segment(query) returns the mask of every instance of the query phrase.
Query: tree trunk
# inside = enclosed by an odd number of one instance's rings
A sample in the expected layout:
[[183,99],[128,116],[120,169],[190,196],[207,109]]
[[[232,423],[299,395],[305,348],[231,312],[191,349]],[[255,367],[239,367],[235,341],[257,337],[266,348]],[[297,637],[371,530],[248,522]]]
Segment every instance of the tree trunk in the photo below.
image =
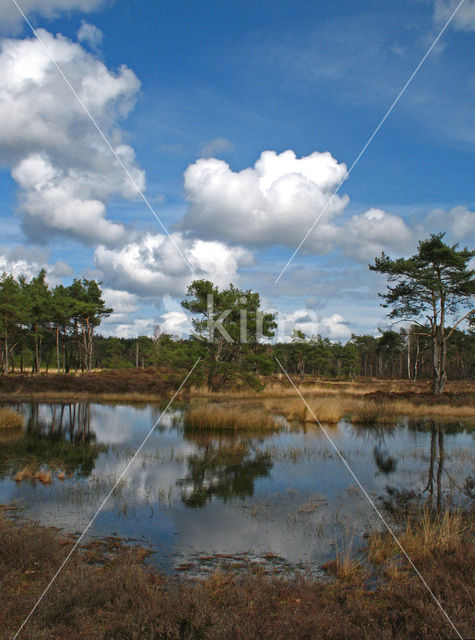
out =
[[37,375],[39,372],[39,339],[37,331],[37,327],[35,327],[35,361],[34,368]]
[[57,374],[61,373],[60,372],[60,358],[59,339],[59,326],[60,325],[56,324],[56,349],[57,369]]
[[5,316],[5,331],[4,346],[5,350],[4,363],[4,371],[5,375],[7,375],[9,371],[9,360],[8,339],[8,330],[7,319]]

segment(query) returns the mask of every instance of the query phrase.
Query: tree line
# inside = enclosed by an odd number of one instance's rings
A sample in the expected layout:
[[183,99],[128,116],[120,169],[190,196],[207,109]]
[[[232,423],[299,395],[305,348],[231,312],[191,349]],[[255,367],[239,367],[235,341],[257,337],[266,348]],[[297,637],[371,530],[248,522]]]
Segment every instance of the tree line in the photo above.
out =
[[3,344],[1,362],[4,373],[17,370],[22,371],[31,366],[31,373],[38,373],[44,368],[48,370],[54,357],[57,371],[67,373],[73,369],[90,371],[95,364],[94,345],[94,334],[102,319],[112,313],[113,309],[107,308],[98,281],[85,279],[75,279],[70,286],[59,285],[50,289],[46,280],[46,270],[42,269],[38,274],[29,281],[22,275],[15,279],[13,275],[4,273],[0,279],[0,328]]
[[[430,339],[419,333],[417,324],[408,329],[382,331],[379,336],[353,334],[347,343],[333,342],[319,335],[314,336],[296,332],[289,343],[261,344],[252,362],[248,353],[248,362],[251,366],[241,375],[238,370],[242,367],[238,362],[228,368],[227,380],[238,378],[252,380],[254,376],[273,374],[281,371],[274,357],[279,359],[289,373],[301,377],[350,378],[359,376],[377,378],[432,379],[432,356]],[[97,336],[95,340],[95,363],[98,368],[168,367],[182,369],[190,368],[198,357],[206,357],[207,351],[197,339],[178,339],[169,334],[162,334],[155,337],[122,338]],[[448,378],[455,380],[466,380],[475,378],[475,336],[473,330],[463,331],[456,329],[448,346],[446,368]],[[218,370],[216,367],[206,379],[211,389]],[[222,386],[220,381],[216,383],[217,389]]]
[[345,344],[295,331],[289,343],[273,343],[277,321],[276,314],[264,313],[258,293],[231,286],[221,290],[209,280],[196,280],[189,287],[181,306],[192,314],[194,334],[185,340],[156,331],[154,338],[143,336],[133,339],[93,336],[102,319],[114,311],[105,305],[99,283],[94,280],[76,279],[68,288],[61,285],[49,289],[44,269],[30,281],[4,274],[0,280],[0,317],[3,342],[2,361],[4,373],[30,366],[33,373],[39,373],[43,364],[47,370],[55,355],[57,371],[68,372],[72,369],[89,371],[93,368],[164,367],[189,369],[199,356],[203,361],[207,385],[212,390],[218,390],[229,383],[239,382],[259,386],[261,377],[280,371],[276,357],[289,373],[300,376],[406,378],[432,378],[434,395],[441,393],[448,375],[453,379],[468,379],[474,376],[474,343],[473,326],[474,312],[470,305],[475,288],[474,271],[468,267],[475,252],[445,244],[442,233],[420,242],[417,255],[393,260],[382,254],[369,269],[387,276],[387,291],[380,294],[394,322],[405,321],[406,325],[398,330],[381,331],[379,336],[355,335]]

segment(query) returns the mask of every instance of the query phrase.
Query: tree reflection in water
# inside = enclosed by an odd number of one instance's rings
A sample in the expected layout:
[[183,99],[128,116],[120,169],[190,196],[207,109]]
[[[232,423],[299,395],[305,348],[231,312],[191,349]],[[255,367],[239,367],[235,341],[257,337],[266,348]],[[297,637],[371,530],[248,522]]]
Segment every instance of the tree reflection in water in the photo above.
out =
[[397,459],[389,454],[388,450],[378,445],[373,448],[373,456],[376,464],[380,472],[387,476],[392,473],[396,471],[397,463]]
[[177,481],[177,485],[182,489],[182,501],[187,507],[196,508],[202,507],[215,496],[225,502],[231,498],[237,497],[243,499],[253,495],[256,478],[268,476],[272,467],[272,460],[270,454],[257,451],[252,447],[252,441],[249,437],[244,439],[226,434],[198,434],[189,432],[185,434],[186,439],[194,441],[199,447],[199,451],[188,457],[187,461],[188,471],[186,477]]
[[[443,428],[439,423],[438,425],[432,424],[431,431],[431,437],[430,458],[427,484],[423,492],[428,492],[429,496],[429,506],[431,510],[433,509],[434,491],[434,477],[436,488],[436,507],[439,511],[441,507],[442,485],[442,475],[445,455],[444,448],[444,441]],[[437,470],[435,473],[435,465],[437,457]]]
[[10,475],[27,466],[33,469],[43,466],[53,469],[60,469],[86,477],[94,470],[95,461],[100,452],[106,450],[106,446],[96,444],[96,435],[91,430],[91,410],[89,401],[65,404],[49,404],[50,416],[45,415],[44,405],[35,402],[26,405],[26,430],[16,438],[0,443],[0,476]]

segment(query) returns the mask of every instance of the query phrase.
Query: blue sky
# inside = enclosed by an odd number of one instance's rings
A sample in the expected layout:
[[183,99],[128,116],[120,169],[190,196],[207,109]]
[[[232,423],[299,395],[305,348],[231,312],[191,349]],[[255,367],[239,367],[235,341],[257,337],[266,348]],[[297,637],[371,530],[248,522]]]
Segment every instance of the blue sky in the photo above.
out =
[[457,4],[447,0],[416,0],[392,2],[193,2],[24,0],[19,2],[47,47],[87,105],[173,237],[172,244],[130,183],[14,6],[5,0],[1,9],[0,94],[0,269],[29,275],[47,262],[51,283],[82,276],[100,278],[115,312],[104,331],[126,336],[152,332],[155,323],[176,334],[186,332],[189,323],[177,304],[192,276],[174,247],[178,246],[198,274],[224,285],[231,281],[261,292],[266,306],[279,311],[282,337],[294,327],[344,340],[353,332],[373,332],[387,324],[376,294],[385,284],[366,267],[382,250],[392,255],[409,254],[429,232],[446,231],[448,239],[471,245],[474,233],[474,54],[475,2],[466,0],[330,206],[277,285],[275,279],[353,161]]

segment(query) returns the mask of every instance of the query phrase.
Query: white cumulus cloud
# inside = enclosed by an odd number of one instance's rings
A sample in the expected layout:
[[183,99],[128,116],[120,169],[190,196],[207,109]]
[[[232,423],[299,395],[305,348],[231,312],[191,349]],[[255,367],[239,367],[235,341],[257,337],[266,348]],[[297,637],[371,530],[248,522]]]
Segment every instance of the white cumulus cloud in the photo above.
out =
[[348,256],[363,261],[370,261],[384,250],[398,251],[402,254],[408,253],[413,247],[413,233],[401,217],[386,212],[380,209],[372,208],[362,214],[353,216],[345,223],[341,229],[334,229],[338,237],[337,242],[345,251]]
[[[279,244],[295,247],[328,201],[333,191],[346,173],[346,165],[338,163],[329,152],[316,152],[298,159],[292,149],[279,154],[273,151],[264,151],[253,166],[234,173],[226,162],[215,158],[201,158],[187,168],[184,175],[185,194],[189,202],[189,208],[181,224],[187,230],[205,237],[210,237],[225,241],[257,246]],[[346,196],[335,196],[326,211],[325,220],[316,232],[309,238],[307,247],[323,249],[326,222],[344,209],[348,201]]]
[[322,211],[324,212],[302,246],[301,253],[326,253],[336,248],[342,249],[351,258],[367,261],[384,250],[404,251],[411,246],[413,235],[402,217],[374,208],[348,219],[337,216],[344,211],[349,202],[348,196],[331,196],[346,173],[346,166],[337,162],[329,152],[316,152],[298,159],[293,151],[289,150],[279,154],[273,151],[264,151],[254,166],[238,172],[232,171],[227,163],[215,158],[202,158],[187,168],[184,175],[184,185],[189,208],[179,227],[190,233],[227,242],[259,247],[277,245],[284,245],[293,249],[298,246]]
[[[107,203],[112,197],[137,198],[136,190],[108,149],[79,102],[70,90],[39,42],[34,39],[4,39],[0,51],[0,161],[11,167],[12,175],[20,187],[20,210],[24,217],[26,231],[34,241],[40,241],[42,236],[58,232],[65,233],[87,243],[117,244],[125,235],[124,226],[107,221],[105,216]],[[77,43],[40,29],[38,33],[53,57],[58,63],[93,117],[111,141],[116,152],[142,190],[145,185],[145,173],[136,165],[134,150],[124,142],[119,122],[133,107],[140,84],[133,72],[124,66],[116,72],[109,70],[100,60]]]
[[278,312],[278,326],[276,334],[276,341],[287,342],[291,340],[294,332],[299,331],[303,332],[307,337],[321,335],[332,340],[347,340],[352,334],[347,322],[342,315],[336,313],[329,316],[323,316],[316,313],[313,309],[303,308],[299,308],[291,312],[281,311],[277,309],[272,310]]
[[102,245],[98,246],[95,252],[95,265],[106,287],[124,290],[145,298],[157,299],[164,294],[182,296],[186,291],[186,287],[194,278],[190,270],[175,247],[178,246],[195,271],[198,277],[209,279],[219,286],[229,286],[230,282],[237,282],[239,268],[252,263],[252,254],[240,247],[230,247],[220,242],[185,238],[179,233],[173,234],[174,243],[164,234],[147,233],[117,249],[108,248]]
[[456,206],[449,210],[438,209],[434,210],[429,213],[421,226],[425,229],[420,231],[426,235],[432,232],[447,232],[451,239],[460,242],[463,246],[464,242],[472,241],[475,237],[475,212],[464,206]]

